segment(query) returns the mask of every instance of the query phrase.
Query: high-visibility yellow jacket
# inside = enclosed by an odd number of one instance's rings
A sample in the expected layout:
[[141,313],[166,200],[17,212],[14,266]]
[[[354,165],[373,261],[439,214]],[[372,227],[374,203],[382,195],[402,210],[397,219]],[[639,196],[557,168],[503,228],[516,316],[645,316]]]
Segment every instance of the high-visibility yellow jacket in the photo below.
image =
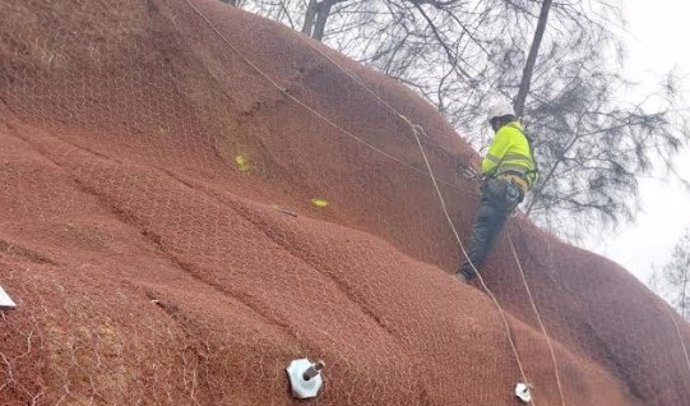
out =
[[513,121],[499,128],[485,158],[483,159],[481,168],[484,175],[491,176],[498,176],[506,172],[520,174],[526,178],[530,188],[532,187],[537,178],[537,172],[530,145],[521,125],[518,121]]

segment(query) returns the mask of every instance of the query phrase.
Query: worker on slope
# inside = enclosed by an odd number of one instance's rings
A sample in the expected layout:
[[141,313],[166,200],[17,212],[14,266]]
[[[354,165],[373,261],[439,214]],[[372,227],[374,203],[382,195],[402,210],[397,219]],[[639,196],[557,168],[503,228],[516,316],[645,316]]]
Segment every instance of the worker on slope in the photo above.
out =
[[468,252],[469,262],[465,262],[457,271],[457,278],[465,283],[474,278],[479,270],[511,213],[524,198],[537,179],[537,170],[530,141],[517,118],[511,105],[507,104],[497,104],[489,109],[488,120],[495,132],[495,137],[481,165],[483,184],[479,209],[473,228]]

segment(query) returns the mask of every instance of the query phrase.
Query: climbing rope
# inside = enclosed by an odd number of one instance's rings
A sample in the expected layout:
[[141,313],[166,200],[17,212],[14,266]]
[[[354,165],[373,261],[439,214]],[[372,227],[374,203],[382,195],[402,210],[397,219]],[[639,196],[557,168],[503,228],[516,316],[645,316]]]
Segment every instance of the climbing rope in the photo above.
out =
[[561,381],[555,353],[552,343],[539,312],[537,308],[527,281],[526,276],[520,261],[511,236],[509,231],[506,231],[511,251],[516,262],[525,288],[528,295],[529,301],[532,307],[543,335],[544,335],[551,357],[554,370],[561,403],[564,406],[566,405],[565,398]]
[[[422,130],[421,127],[413,125],[406,117],[402,116],[412,128],[415,139],[425,162],[431,179],[438,197],[444,214],[447,220],[459,246],[463,254],[477,276],[483,288],[487,293],[496,307],[506,330],[506,334],[524,383],[528,384],[528,380],[514,340],[512,336],[512,330],[502,307],[493,293],[488,287],[478,270],[472,262],[455,227],[446,205],[445,200],[439,187],[433,172],[432,168],[420,139],[418,132]],[[536,406],[536,401],[531,402]]]

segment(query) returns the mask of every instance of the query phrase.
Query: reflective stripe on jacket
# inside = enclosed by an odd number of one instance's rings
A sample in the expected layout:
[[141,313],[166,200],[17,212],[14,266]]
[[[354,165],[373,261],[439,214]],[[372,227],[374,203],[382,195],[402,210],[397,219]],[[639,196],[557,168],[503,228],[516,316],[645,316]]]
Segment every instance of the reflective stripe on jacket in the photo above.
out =
[[526,177],[530,188],[536,179],[536,167],[532,157],[529,142],[524,134],[522,127],[518,121],[513,121],[503,126],[498,130],[485,158],[482,160],[482,174],[490,176],[496,176],[505,172],[518,173]]

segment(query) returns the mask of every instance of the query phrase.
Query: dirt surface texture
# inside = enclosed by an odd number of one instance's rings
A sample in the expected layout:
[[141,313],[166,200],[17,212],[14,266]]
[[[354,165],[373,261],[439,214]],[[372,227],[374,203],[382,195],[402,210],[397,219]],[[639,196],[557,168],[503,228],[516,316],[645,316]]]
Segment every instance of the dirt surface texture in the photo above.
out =
[[[618,264],[561,242],[518,215],[511,220],[482,273],[504,313],[479,285],[462,285],[451,276],[463,256],[443,211],[409,122],[415,125],[458,234],[466,242],[478,201],[477,185],[457,169],[478,164],[479,157],[431,105],[397,82],[367,69],[297,32],[213,0],[0,1],[0,285],[17,304],[17,309],[0,311],[0,405],[518,405],[514,385],[527,379],[536,405],[690,405],[689,326]],[[295,358],[325,361],[324,384],[317,399],[297,402],[291,395],[284,368]],[[525,280],[508,242],[511,235]],[[549,342],[536,316],[540,314]]]

